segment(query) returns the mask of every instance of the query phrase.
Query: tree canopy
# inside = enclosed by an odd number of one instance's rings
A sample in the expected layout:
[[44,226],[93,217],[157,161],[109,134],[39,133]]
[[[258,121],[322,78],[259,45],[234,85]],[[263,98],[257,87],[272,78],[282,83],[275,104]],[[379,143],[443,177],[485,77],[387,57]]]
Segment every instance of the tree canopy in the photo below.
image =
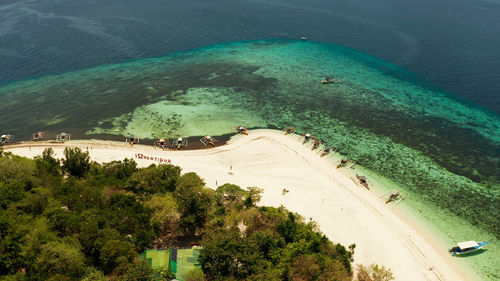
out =
[[56,159],[51,149],[45,150],[42,155],[32,160],[0,152],[0,280],[167,280],[169,276],[153,270],[148,263],[139,259],[137,255],[145,249],[156,247],[165,248],[188,240],[202,245],[199,258],[200,268],[189,273],[186,278],[192,280],[351,280],[353,274],[351,266],[353,247],[348,250],[340,244],[334,244],[318,231],[314,223],[305,223],[302,217],[283,208],[257,207],[262,191],[254,186],[244,189],[234,184],[224,184],[214,191],[206,187],[204,181],[195,173],[181,173],[181,168],[173,165],[154,165],[138,169],[135,161],[128,159],[101,164],[90,161],[89,154],[77,148],[65,148],[63,159]]

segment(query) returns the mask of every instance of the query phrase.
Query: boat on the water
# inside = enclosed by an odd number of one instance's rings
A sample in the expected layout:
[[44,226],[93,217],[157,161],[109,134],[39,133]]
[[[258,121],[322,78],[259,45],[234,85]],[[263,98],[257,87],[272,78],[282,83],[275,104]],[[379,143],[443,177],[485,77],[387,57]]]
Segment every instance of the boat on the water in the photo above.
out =
[[322,84],[330,84],[335,83],[335,80],[333,78],[327,77],[323,80],[322,79]]
[[465,241],[467,242],[461,242],[457,243],[457,246],[453,247],[447,251],[452,255],[460,255],[474,252],[479,250],[485,247],[488,243],[489,242],[487,242]]

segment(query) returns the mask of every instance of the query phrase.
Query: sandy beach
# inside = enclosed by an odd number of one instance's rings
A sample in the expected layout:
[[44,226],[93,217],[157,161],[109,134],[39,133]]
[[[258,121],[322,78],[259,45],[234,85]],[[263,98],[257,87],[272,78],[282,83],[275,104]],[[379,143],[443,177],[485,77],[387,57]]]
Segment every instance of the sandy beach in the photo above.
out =
[[[61,143],[22,143],[2,148],[19,156],[33,157],[41,154],[46,147],[53,147],[57,158],[62,158],[64,148],[68,146],[77,147],[89,151],[92,161],[103,162],[132,158],[142,167],[152,164],[169,163],[182,167],[183,172],[195,172],[204,178],[207,186],[214,189],[225,183],[233,183],[242,187],[255,186],[264,189],[261,205],[283,206],[302,215],[307,220],[311,219],[318,222],[321,231],[333,241],[345,245],[356,244],[354,264],[368,265],[374,263],[388,267],[393,271],[396,280],[466,280],[458,265],[446,252],[447,245],[437,249],[432,241],[413,223],[404,218],[397,210],[398,206],[387,204],[372,190],[368,190],[355,182],[355,171],[350,169],[337,169],[335,163],[331,158],[323,157],[316,151],[312,151],[310,146],[301,144],[300,136],[285,135],[276,130],[252,130],[248,136],[241,135],[235,137],[225,145],[210,149],[183,151],[162,151],[151,146],[137,145],[132,147],[120,142],[90,140]],[[282,194],[284,188],[290,192]]]

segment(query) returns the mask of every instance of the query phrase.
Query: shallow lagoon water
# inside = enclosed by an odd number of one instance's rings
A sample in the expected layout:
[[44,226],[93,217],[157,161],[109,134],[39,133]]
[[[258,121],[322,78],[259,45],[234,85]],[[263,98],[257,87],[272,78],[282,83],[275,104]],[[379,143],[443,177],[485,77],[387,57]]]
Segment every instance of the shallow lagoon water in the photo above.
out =
[[[145,59],[12,83],[0,88],[0,111],[9,113],[0,122],[0,127],[24,138],[38,129],[54,133],[62,130],[71,132],[73,137],[91,137],[97,135],[127,135],[132,133],[141,138],[228,134],[236,124],[251,127],[279,127],[293,126],[301,132],[312,133],[371,171],[390,179],[394,185],[408,193],[408,204],[445,236],[447,241],[476,239],[499,243],[500,222],[500,117],[493,113],[457,100],[450,95],[417,83],[410,73],[368,55],[335,45],[303,41],[268,40],[215,45],[186,52],[178,52],[165,57]],[[499,278],[494,267],[500,263],[500,258],[493,245],[490,250],[469,260],[485,279]],[[330,85],[320,84],[325,75],[333,77],[337,82]]]

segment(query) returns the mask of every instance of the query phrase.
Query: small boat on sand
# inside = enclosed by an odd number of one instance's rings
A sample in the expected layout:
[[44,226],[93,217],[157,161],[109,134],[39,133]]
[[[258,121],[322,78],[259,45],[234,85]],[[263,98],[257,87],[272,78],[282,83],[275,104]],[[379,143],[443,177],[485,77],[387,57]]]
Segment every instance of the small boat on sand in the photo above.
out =
[[216,142],[218,142],[214,137],[210,136],[207,135],[207,136],[202,137],[200,140],[201,143],[206,146],[207,145],[212,145],[214,147],[216,146]]
[[37,132],[33,134],[32,135],[31,140],[37,142],[37,141],[41,141],[45,139],[45,132]]
[[333,78],[327,77],[323,80],[322,79],[322,84],[331,84],[335,83],[335,80]]
[[179,136],[176,140],[175,138],[170,140],[169,141],[169,145],[171,148],[176,147],[177,149],[181,149],[181,147],[187,147],[188,145],[188,139],[180,137]]
[[325,148],[322,153],[321,156],[322,157],[326,156],[333,148],[330,146],[329,146]]
[[308,133],[304,135],[304,139],[303,144],[304,144],[311,140],[312,137],[311,134]]
[[356,178],[357,178],[360,184],[369,190],[370,189],[368,185],[367,178],[365,176],[361,176],[357,174],[356,173]]
[[488,242],[487,242],[465,241],[467,242],[461,242],[457,243],[457,246],[453,247],[447,251],[453,256],[457,255],[461,255],[469,253],[475,252],[485,247],[489,242]]
[[405,199],[405,196],[398,190],[393,190],[390,194],[390,195],[386,197],[386,199],[385,203],[387,204],[391,202],[396,202],[394,203],[398,204]]
[[169,143],[164,138],[160,138],[157,142],[156,139],[154,143],[156,147],[161,147],[164,151],[164,149],[169,147]]
[[282,130],[283,131],[285,135],[292,134],[293,134],[297,131],[292,127],[288,127]]
[[351,160],[347,158],[343,158],[343,160],[342,158],[337,166],[337,169],[344,167],[348,164]]
[[236,127],[232,130],[237,134],[243,134],[248,135],[248,129],[246,127],[242,126],[234,126]]
[[321,144],[321,140],[319,139],[315,139],[317,140],[314,140],[312,149],[311,150],[317,149],[320,145]]
[[12,135],[7,134],[5,135],[1,135],[0,138],[0,146],[5,144],[9,144],[14,138],[14,136]]

